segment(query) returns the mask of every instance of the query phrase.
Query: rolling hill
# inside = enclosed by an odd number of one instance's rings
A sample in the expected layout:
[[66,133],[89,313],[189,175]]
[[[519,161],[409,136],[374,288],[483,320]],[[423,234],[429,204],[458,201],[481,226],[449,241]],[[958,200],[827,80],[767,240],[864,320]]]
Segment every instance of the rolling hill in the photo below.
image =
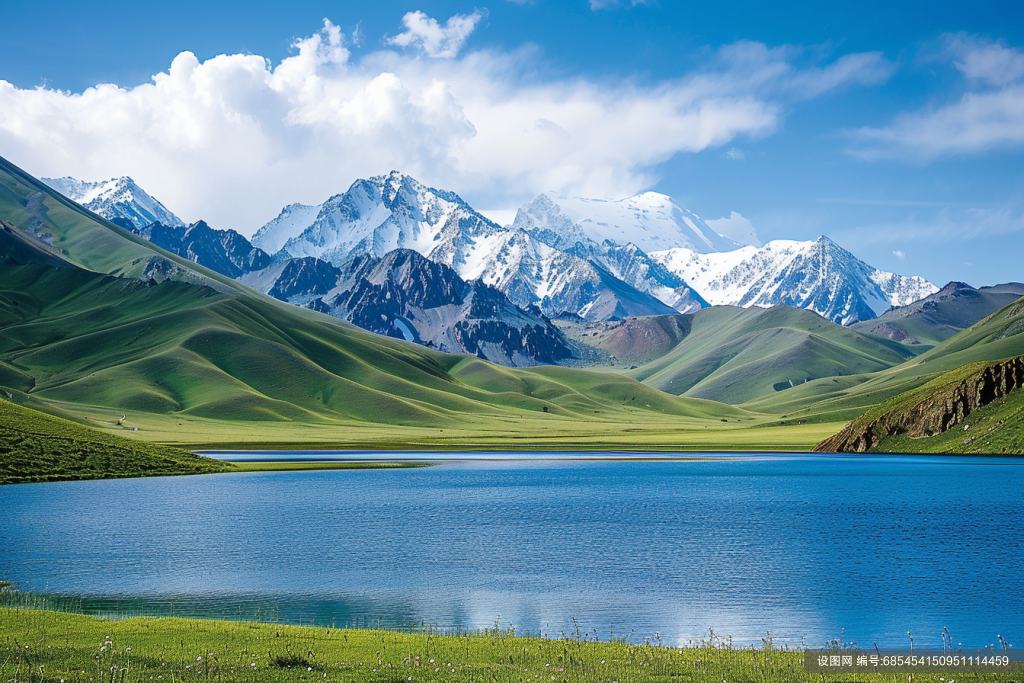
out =
[[[900,364],[913,355],[914,350],[886,339],[864,335],[836,324],[810,311],[781,306],[770,308],[741,308],[722,306],[702,310],[690,316],[689,329],[668,353],[627,374],[647,384],[673,394],[739,404],[761,397],[774,396],[814,379],[874,372]],[[626,351],[625,339],[614,333],[602,346],[622,353]],[[644,338],[624,324],[619,330],[635,339]],[[675,337],[682,331],[677,322],[673,330]],[[668,334],[659,326],[660,334]]]
[[638,396],[660,413],[692,417],[715,414],[715,406],[664,395],[625,377],[571,370],[553,374],[555,369],[513,371],[501,385],[475,380],[491,374],[466,369],[466,358],[433,352],[419,346],[373,335],[310,311],[268,303],[254,297],[184,282],[153,282],[111,277],[78,269],[8,263],[0,264],[0,355],[5,385],[34,400],[107,407],[115,412],[168,414],[227,420],[278,420],[308,422],[343,420],[388,424],[447,426],[502,413],[529,411],[575,419],[603,419]]
[[816,380],[795,388],[775,397],[761,397],[743,405],[750,410],[767,410],[795,417],[814,417],[821,420],[853,419],[869,408],[922,385],[945,373],[974,363],[994,361],[1024,354],[1024,298],[1021,298],[909,361],[879,372]]
[[935,345],[951,337],[1024,295],[1024,284],[1012,283],[990,287],[974,288],[962,282],[950,282],[938,292],[906,306],[892,308],[877,318],[853,324],[851,328],[864,333],[883,336],[906,343]]

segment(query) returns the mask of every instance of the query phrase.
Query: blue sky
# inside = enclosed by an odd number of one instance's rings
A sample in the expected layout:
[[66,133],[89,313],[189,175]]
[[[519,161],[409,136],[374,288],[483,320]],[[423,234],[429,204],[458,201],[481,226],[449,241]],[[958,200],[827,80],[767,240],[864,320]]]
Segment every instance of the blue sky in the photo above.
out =
[[345,189],[354,178],[399,168],[429,183],[456,191],[475,206],[500,217],[545,189],[586,196],[624,196],[648,189],[664,192],[708,220],[738,214],[752,224],[760,241],[830,236],[876,267],[926,277],[940,285],[956,278],[980,285],[1024,278],[1024,3],[811,3],[572,2],[299,2],[254,7],[251,3],[20,3],[4,10],[10,31],[0,57],[0,154],[38,175],[71,175],[90,180],[128,174],[182,217],[250,234],[292,200],[313,203]]

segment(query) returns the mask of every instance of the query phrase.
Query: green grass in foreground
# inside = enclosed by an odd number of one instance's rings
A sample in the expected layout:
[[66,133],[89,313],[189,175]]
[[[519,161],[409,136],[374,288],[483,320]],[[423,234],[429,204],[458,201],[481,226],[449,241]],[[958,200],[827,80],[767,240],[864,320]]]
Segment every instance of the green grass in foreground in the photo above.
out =
[[[271,681],[389,682],[420,681],[520,683],[525,681],[610,682],[696,681],[710,683],[807,681],[811,676],[803,672],[801,653],[777,649],[767,639],[760,648],[732,648],[719,641],[686,648],[661,647],[654,643],[594,642],[589,634],[576,634],[563,640],[515,636],[514,631],[493,629],[470,636],[395,633],[387,631],[315,628],[264,623],[162,618],[133,618],[116,621],[50,611],[0,609],[0,679],[11,681]],[[872,681],[906,682],[906,675],[860,675]],[[915,683],[939,682],[939,674],[914,676]],[[849,679],[814,675],[821,682]],[[968,675],[957,680],[982,680],[979,676]]]
[[66,480],[192,474],[232,471],[236,466],[195,455],[182,449],[123,438],[0,400],[0,484]]

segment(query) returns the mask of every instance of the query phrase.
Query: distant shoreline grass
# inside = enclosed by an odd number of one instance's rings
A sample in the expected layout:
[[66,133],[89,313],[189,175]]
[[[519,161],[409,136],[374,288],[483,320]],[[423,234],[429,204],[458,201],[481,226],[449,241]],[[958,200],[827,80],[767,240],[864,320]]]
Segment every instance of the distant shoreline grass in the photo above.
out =
[[229,460],[231,464],[235,466],[240,473],[251,472],[301,471],[306,470],[349,470],[418,468],[432,466],[429,462],[365,462],[310,460],[296,461],[257,461]]

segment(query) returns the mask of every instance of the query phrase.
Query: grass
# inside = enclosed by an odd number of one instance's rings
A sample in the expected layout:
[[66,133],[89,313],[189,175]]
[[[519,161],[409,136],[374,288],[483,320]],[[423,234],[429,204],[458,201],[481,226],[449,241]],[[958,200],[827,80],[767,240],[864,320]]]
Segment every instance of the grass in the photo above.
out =
[[960,454],[986,454],[990,455],[1011,454],[1024,454],[1024,390],[1015,390],[1006,397],[973,412],[965,421],[969,429],[958,426],[945,432],[929,437],[913,438],[904,434],[883,439],[871,452],[928,453],[953,455]]
[[873,373],[820,379],[783,392],[774,397],[767,397],[747,402],[742,406],[751,411],[784,413],[796,419],[835,421],[855,419],[870,408],[923,385],[943,374],[974,363],[997,360],[1024,354],[1024,297],[913,359],[894,367]]
[[[408,462],[305,462],[270,461],[230,463],[198,456],[185,449],[126,438],[0,400],[0,484],[26,483],[51,481],[201,474],[224,472],[250,472],[302,470],[419,467],[426,463]],[[124,425],[120,425],[123,434],[133,433]]]
[[770,401],[808,380],[879,371],[902,363],[917,353],[916,349],[881,338],[862,334],[831,322],[810,311],[781,307],[767,309],[753,308],[715,307],[693,314],[689,335],[664,356],[628,373],[646,384],[673,394],[739,404],[761,397]]
[[[941,375],[927,384],[898,396],[870,409],[850,425],[851,432],[858,433],[874,425],[874,432],[895,431],[901,432],[881,439],[869,451],[880,452],[961,454],[1024,454],[1024,390],[1016,389],[967,415],[956,397],[966,387],[976,387],[979,380],[993,364],[989,361],[967,365]],[[942,427],[934,417],[942,411],[955,411],[957,417],[945,431],[938,431]]]
[[129,413],[128,424],[141,428],[138,432],[126,431],[115,423],[122,416],[102,407],[54,402],[47,405],[47,409],[70,417],[83,424],[137,441],[154,441],[194,450],[393,450],[416,451],[460,450],[609,450],[642,451],[652,450],[707,451],[759,450],[780,451],[805,451],[842,428],[845,423],[777,424],[777,417],[754,416],[721,421],[726,418],[684,419],[656,414],[628,413],[617,420],[576,422],[548,414],[523,413],[503,416],[469,416],[465,424],[440,428],[394,425],[383,428],[378,424],[353,421],[321,421],[314,423],[279,421],[234,421],[144,413]]
[[[471,635],[452,635],[306,627],[266,623],[160,618],[132,618],[115,621],[50,611],[0,609],[0,676],[9,681],[250,681],[255,682],[310,681],[394,683],[409,681],[521,683],[525,681],[652,683],[656,681],[792,683],[807,681],[811,676],[803,671],[802,653],[775,647],[768,635],[757,649],[732,647],[728,640],[712,639],[683,648],[663,646],[657,642],[596,642],[590,633],[575,632],[557,640],[525,636],[497,627]],[[881,683],[906,683],[906,675],[871,674],[860,677]],[[940,682],[940,674],[913,676],[917,683]],[[814,675],[821,682],[848,680],[849,676]],[[957,680],[981,681],[983,676],[970,674]],[[984,680],[994,683],[1005,679],[987,675]]]
[[236,469],[233,465],[198,456],[179,448],[130,440],[84,427],[76,423],[47,415],[0,400],[0,484],[85,479],[194,474],[230,471]]
[[18,403],[133,439],[206,448],[312,444],[353,448],[441,448],[454,446],[509,448],[761,448],[803,450],[824,438],[824,426],[804,431],[775,428],[739,435],[732,432],[775,419],[714,402],[672,396],[620,375],[554,367],[519,369],[499,367],[472,357],[447,355],[362,332],[319,314],[181,282],[146,283],[110,277],[77,269],[8,264],[0,264],[4,284],[0,294],[0,382]]

